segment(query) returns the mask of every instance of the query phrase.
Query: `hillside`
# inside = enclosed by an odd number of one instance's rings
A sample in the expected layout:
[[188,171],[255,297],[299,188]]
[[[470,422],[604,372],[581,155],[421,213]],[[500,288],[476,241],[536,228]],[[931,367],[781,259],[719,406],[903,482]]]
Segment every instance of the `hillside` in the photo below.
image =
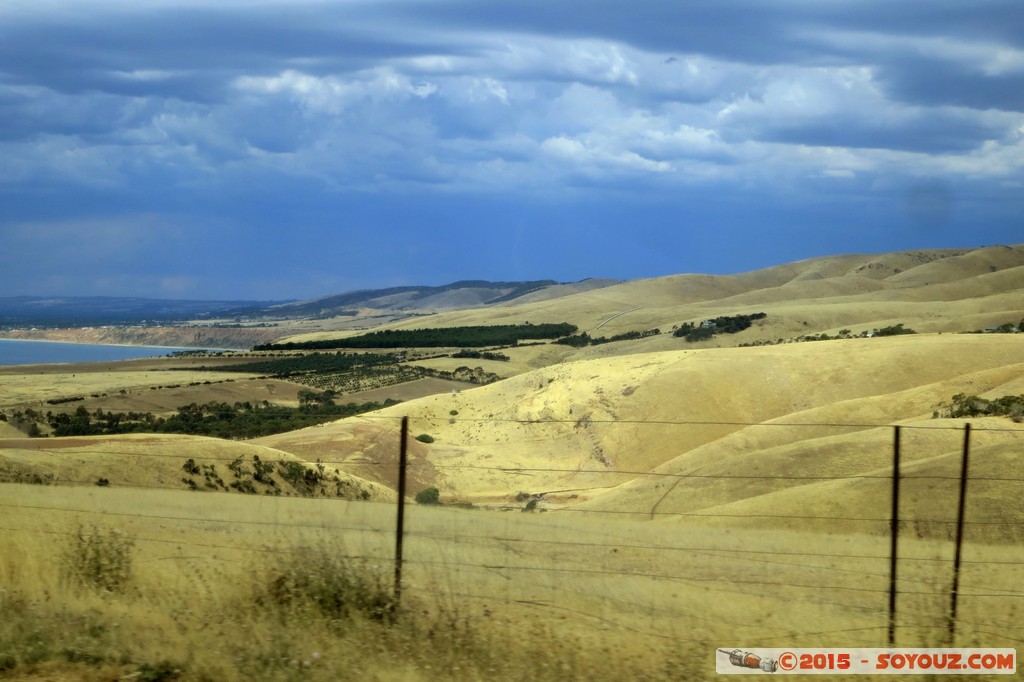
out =
[[363,290],[317,298],[307,301],[292,302],[268,307],[262,310],[261,314],[292,318],[313,317],[330,317],[334,315],[357,315],[360,309],[407,311],[431,311],[478,307],[525,299],[548,299],[610,285],[616,281],[590,279],[575,283],[559,283],[553,280],[506,282],[495,282],[479,280],[460,281],[440,286],[402,286],[383,289]]
[[[317,471],[315,467],[283,452],[253,445],[217,439],[190,436],[134,434],[114,437],[89,437],[0,440],[0,481],[10,483],[29,483],[58,486],[101,486],[194,490],[224,492],[244,492],[279,496],[330,497],[353,499],[393,500],[394,492],[326,465],[316,476],[306,477],[305,470]],[[257,463],[271,466],[271,470],[258,477]],[[289,462],[297,465],[294,471],[288,467]]]
[[[722,513],[825,507],[855,516],[887,492],[893,423],[909,425],[904,461],[917,473],[948,472],[958,463],[960,422],[930,419],[933,411],[957,393],[998,395],[1024,393],[1024,336],[1019,335],[918,335],[746,348],[683,350],[575,361],[529,372],[489,386],[412,401],[360,418],[261,439],[257,442],[312,460],[330,453],[344,470],[393,485],[398,420],[408,414],[413,434],[430,434],[431,444],[411,443],[411,471],[417,486],[437,485],[448,498],[500,506],[515,505],[516,492],[547,493],[547,506],[657,514]],[[1022,444],[1023,428],[1004,436],[981,435],[978,476],[998,476]],[[1024,520],[1024,508],[1012,485],[991,491],[995,503],[988,513]],[[922,505],[921,518],[935,518],[954,498],[909,486],[909,505]],[[881,530],[868,523],[851,524],[864,533]]]
[[[929,480],[945,480],[958,452],[958,422],[931,419],[932,413],[957,393],[998,395],[1024,394],[1024,334],[959,334],[1024,320],[1024,245],[817,258],[736,275],[678,275],[628,282],[587,281],[573,285],[496,283],[512,291],[486,301],[497,289],[471,281],[440,288],[376,292],[377,303],[395,305],[415,299],[435,305],[471,305],[465,309],[427,312],[382,326],[387,329],[568,322],[594,337],[660,329],[650,336],[577,348],[545,341],[501,349],[508,360],[449,358],[443,348],[409,356],[408,363],[445,373],[467,365],[504,379],[482,387],[434,378],[337,396],[340,402],[397,398],[407,402],[371,414],[235,445],[247,461],[264,446],[311,464],[318,461],[356,478],[396,486],[399,421],[409,415],[414,435],[430,435],[432,443],[410,442],[410,491],[439,486],[445,499],[499,507],[516,506],[519,493],[545,493],[547,509],[602,510],[658,516],[708,514],[768,518],[770,508],[804,509],[826,500],[840,500],[853,511],[884,495],[893,423],[907,424],[907,465]],[[298,392],[314,384],[289,376],[229,376],[200,370],[204,359],[182,360],[45,373],[4,370],[6,409],[143,409],[169,412],[181,404],[211,400],[295,403]],[[766,314],[747,329],[692,343],[670,333],[679,324],[756,312]],[[1002,439],[979,433],[984,456],[977,469],[994,477],[1010,462],[1016,431]],[[908,493],[925,518],[937,518],[947,500],[923,484]],[[1024,517],[1018,501],[997,485],[992,513]],[[883,338],[863,338],[869,331],[901,324],[920,333]],[[335,330],[290,337],[302,340],[350,336],[360,332]],[[56,408],[46,402],[76,394],[88,398]],[[852,531],[876,532],[872,523],[851,522]],[[795,342],[842,333],[847,339]],[[157,371],[174,366],[191,372],[169,375]],[[995,524],[987,537],[1001,538]],[[941,524],[921,531],[939,534]]]
[[[811,333],[835,334],[845,328],[857,333],[898,323],[922,332],[955,332],[979,329],[1024,319],[1024,245],[965,249],[931,250],[872,255],[847,255],[817,258],[734,275],[683,274],[626,282],[547,300],[532,300],[528,297],[482,308],[438,312],[427,319],[411,318],[390,323],[389,328],[413,328],[492,324],[569,322],[596,337],[657,328],[668,333],[676,325],[721,316],[765,311],[768,317],[740,336],[718,336],[701,347],[791,339]],[[678,347],[667,333],[630,344],[629,352],[670,350]],[[354,330],[313,332],[287,337],[292,341],[322,339],[362,333]],[[622,353],[625,346],[588,350],[598,355]]]

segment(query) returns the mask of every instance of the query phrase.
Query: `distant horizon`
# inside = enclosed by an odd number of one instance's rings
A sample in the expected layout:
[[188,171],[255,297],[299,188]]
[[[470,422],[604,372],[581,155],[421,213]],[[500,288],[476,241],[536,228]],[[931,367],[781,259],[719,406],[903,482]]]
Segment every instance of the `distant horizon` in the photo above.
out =
[[506,282],[511,283],[550,280],[560,285],[571,284],[592,280],[613,280],[624,282],[682,275],[725,276],[738,275],[793,263],[833,257],[858,256],[874,256],[897,253],[920,251],[974,250],[1001,246],[1014,247],[1024,244],[1024,241],[1015,243],[911,248],[888,251],[860,252],[840,252],[817,255],[777,262],[755,268],[722,272],[703,272],[699,271],[671,272],[628,278],[594,275],[573,279],[563,279],[552,277],[541,277],[517,280],[509,280],[501,278],[460,277],[437,282],[421,282],[394,284],[379,286],[361,286],[340,291],[320,292],[307,297],[270,299],[208,297],[190,296],[143,296],[132,294],[38,294],[0,295],[0,300],[25,299],[87,299],[167,301],[209,303],[278,305],[303,302],[366,291],[375,291],[405,287],[442,287],[465,282],[478,281],[492,283]]

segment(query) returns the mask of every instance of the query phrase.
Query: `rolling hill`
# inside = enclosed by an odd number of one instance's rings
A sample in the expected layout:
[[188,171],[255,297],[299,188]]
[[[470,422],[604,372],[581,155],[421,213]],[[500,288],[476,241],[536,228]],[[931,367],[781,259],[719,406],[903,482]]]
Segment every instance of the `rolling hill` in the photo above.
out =
[[[731,523],[739,513],[747,524],[772,523],[773,510],[803,510],[840,503],[852,520],[886,493],[893,424],[907,425],[906,464],[925,482],[909,485],[908,499],[924,519],[941,519],[921,529],[926,535],[946,532],[941,517],[949,495],[935,493],[933,482],[946,481],[959,451],[959,422],[931,417],[954,394],[1000,395],[1024,393],[1024,334],[960,334],[1024,320],[1024,245],[817,258],[736,275],[677,275],[620,283],[596,281],[576,287],[546,283],[461,283],[450,288],[376,291],[376,305],[438,305],[384,327],[392,329],[569,321],[593,337],[660,329],[650,336],[576,348],[548,342],[503,349],[509,361],[468,360],[505,379],[482,387],[453,388],[360,417],[237,444],[237,448],[268,448],[309,463],[320,461],[359,479],[395,487],[400,417],[411,417],[413,434],[430,435],[432,443],[411,442],[410,490],[437,485],[445,500],[500,507],[515,506],[523,494],[545,494],[544,508],[643,514],[651,518]],[[997,478],[1020,447],[1021,432],[979,431],[978,476]],[[680,324],[756,312],[766,314],[746,330],[692,343],[670,333]],[[1013,487],[990,484],[988,514],[1024,521],[1024,511]],[[467,360],[441,357],[416,362],[449,371]],[[919,333],[870,339],[872,331],[896,325]],[[292,340],[324,339],[360,333],[334,330],[288,337]],[[797,527],[817,528],[828,513],[793,520]],[[850,520],[851,531],[877,532],[877,523]],[[994,524],[984,532],[989,539],[1003,539],[1005,527]],[[16,380],[25,396],[31,395],[29,377]],[[260,399],[269,398],[267,385],[254,381]],[[362,294],[330,305],[370,301]],[[1008,418],[989,422],[1012,428]],[[211,446],[197,440],[197,453]]]
[[[664,515],[758,513],[841,507],[852,518],[889,494],[893,424],[907,426],[904,460],[919,477],[935,471],[952,478],[943,497],[910,485],[907,504],[921,507],[920,518],[948,518],[960,448],[960,421],[930,418],[955,393],[998,395],[1024,393],[1024,335],[1010,335],[921,335],[749,348],[685,350],[574,361],[529,372],[489,386],[412,401],[360,418],[260,439],[260,443],[310,460],[330,454],[344,470],[389,484],[394,483],[395,457],[367,456],[368,449],[396,443],[399,417],[409,415],[413,434],[426,433],[434,439],[431,444],[412,443],[410,471],[417,486],[437,485],[449,499],[499,506],[513,505],[518,492],[547,493],[547,507]],[[980,477],[999,477],[1024,442],[1024,428],[976,435],[982,449],[974,472]],[[994,502],[985,513],[1024,521],[1024,510],[1015,486],[993,489]],[[1014,427],[1009,419],[989,419],[987,426]],[[870,523],[852,524],[864,532],[884,530]]]
[[[434,376],[337,395],[338,402],[401,397],[400,405],[250,441],[172,434],[25,438],[26,413],[147,410],[165,415],[184,403],[253,401],[300,407],[309,376],[263,373],[275,361],[293,362],[298,350],[0,369],[0,473],[5,519],[0,537],[0,598],[13,616],[0,633],[14,675],[119,679],[181,669],[187,679],[261,679],[270,659],[283,677],[318,675],[318,661],[337,660],[336,672],[377,653],[385,680],[421,646],[423,679],[434,679],[439,665],[485,680],[506,669],[511,645],[521,647],[524,670],[536,670],[538,652],[550,651],[554,680],[574,671],[580,679],[706,679],[713,646],[881,647],[894,623],[898,646],[1013,646],[1018,643],[1024,512],[1020,470],[1024,425],[1008,417],[946,418],[953,395],[1024,396],[1024,246],[820,258],[737,275],[677,275],[595,287],[549,286],[501,300],[444,291],[414,301],[399,291],[386,303],[438,306],[403,310],[364,309],[355,315],[295,322],[292,338],[333,338],[377,329],[566,322],[604,343],[576,346],[544,340],[490,349],[508,357],[452,357],[445,347],[403,350],[401,362],[449,372],[465,362],[504,378],[482,386]],[[442,505],[408,505],[404,527],[403,618],[376,623],[355,646],[337,647],[372,621],[340,620],[317,609],[337,601],[321,588],[356,567],[392,594],[400,428],[409,419],[407,495],[437,486]],[[124,594],[88,591],[66,580],[74,544],[127,549],[137,563]],[[967,420],[973,427],[956,636],[947,629],[961,457]],[[757,314],[750,325],[692,342],[672,333],[709,319]],[[898,579],[890,562],[893,452],[897,432],[901,443]],[[459,663],[465,651],[489,653],[478,668]],[[886,612],[898,584],[898,612]],[[885,335],[887,327],[917,333]]]
[[[742,342],[788,339],[811,333],[835,333],[847,327],[854,332],[900,323],[922,332],[954,332],[982,329],[1007,322],[1018,323],[1024,315],[1024,245],[965,249],[933,250],[874,255],[851,255],[817,258],[734,275],[683,274],[631,281],[546,300],[520,299],[482,308],[435,312],[429,319],[411,318],[392,323],[389,328],[410,328],[534,322],[570,322],[593,335],[609,335],[656,328],[669,332],[677,324],[720,316],[763,311],[769,316],[741,337],[716,337],[711,346],[737,345]],[[663,335],[635,344],[629,351],[660,351],[676,347]],[[331,338],[362,332],[323,331],[290,336],[291,341]],[[619,355],[624,347],[620,346],[604,351]]]

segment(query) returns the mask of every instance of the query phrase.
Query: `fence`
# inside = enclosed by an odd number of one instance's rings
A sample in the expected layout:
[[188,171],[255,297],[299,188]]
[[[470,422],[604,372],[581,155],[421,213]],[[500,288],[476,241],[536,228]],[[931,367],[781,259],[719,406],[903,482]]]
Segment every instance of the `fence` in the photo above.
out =
[[[383,422],[398,431],[397,505],[307,500],[253,501],[244,513],[221,512],[222,496],[200,494],[190,502],[191,513],[152,497],[146,509],[126,509],[108,504],[102,489],[84,487],[81,495],[29,502],[12,496],[0,502],[11,523],[0,522],[2,532],[62,535],[61,514],[133,523],[138,542],[190,550],[162,557],[193,561],[244,561],[244,554],[302,551],[232,542],[247,531],[345,535],[349,556],[392,565],[395,596],[441,594],[484,614],[501,607],[520,618],[568,618],[622,634],[697,642],[730,637],[746,646],[796,645],[969,644],[1012,646],[1024,642],[1018,616],[1024,605],[1024,562],[1019,454],[1024,430],[1010,426],[920,425],[604,421],[560,423],[588,443],[623,443],[643,433],[708,441],[690,450],[694,461],[648,469],[618,467],[611,448],[595,448],[584,461],[546,465],[496,464],[466,458],[441,468],[440,487],[457,489],[466,476],[484,477],[506,487],[500,508],[532,514],[406,504],[410,473],[438,473],[424,457],[409,458],[409,418]],[[170,540],[146,530],[158,522],[207,531],[199,540],[191,529]],[[792,439],[750,435],[751,430],[782,432],[814,428],[816,435],[794,446]],[[515,427],[542,441],[557,422],[517,421]],[[717,431],[730,431],[724,450]],[[497,420],[462,420],[493,427]]]

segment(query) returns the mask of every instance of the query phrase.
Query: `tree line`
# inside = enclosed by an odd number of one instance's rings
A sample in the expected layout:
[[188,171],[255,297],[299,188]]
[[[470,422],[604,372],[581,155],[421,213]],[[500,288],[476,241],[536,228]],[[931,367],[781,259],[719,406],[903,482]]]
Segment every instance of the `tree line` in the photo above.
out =
[[642,331],[631,331],[609,337],[592,337],[586,332],[576,335],[567,336],[557,339],[554,343],[570,346],[576,348],[592,345],[601,345],[607,343],[629,340],[635,340],[657,335],[661,333],[660,329],[655,328],[650,330]]
[[258,351],[277,350],[317,350],[351,348],[370,349],[448,347],[515,346],[521,340],[553,339],[575,333],[578,327],[568,323],[554,323],[528,324],[509,325],[467,326],[444,328],[429,328],[406,330],[381,330],[347,338],[256,345],[253,349]]
[[159,417],[147,412],[105,412],[100,409],[90,413],[83,405],[73,413],[47,414],[47,420],[55,436],[113,435],[131,433],[170,433],[209,436],[227,439],[247,439],[295,430],[383,408],[398,403],[395,401],[335,404],[333,392],[300,391],[299,407],[295,408],[267,403],[237,402],[233,404],[213,401],[202,404],[192,403],[178,408],[177,413],[168,417]]
[[960,393],[952,396],[950,404],[941,404],[940,409],[933,412],[933,418],[964,418],[988,416],[1006,416],[1018,423],[1024,422],[1024,395],[1007,395],[992,399],[987,399],[974,395]]
[[767,317],[767,313],[759,312],[752,314],[743,314],[731,316],[722,316],[703,321],[698,325],[691,322],[683,323],[672,332],[675,337],[682,337],[688,342],[696,342],[712,338],[715,334],[734,334],[742,331],[752,326],[753,322]]

